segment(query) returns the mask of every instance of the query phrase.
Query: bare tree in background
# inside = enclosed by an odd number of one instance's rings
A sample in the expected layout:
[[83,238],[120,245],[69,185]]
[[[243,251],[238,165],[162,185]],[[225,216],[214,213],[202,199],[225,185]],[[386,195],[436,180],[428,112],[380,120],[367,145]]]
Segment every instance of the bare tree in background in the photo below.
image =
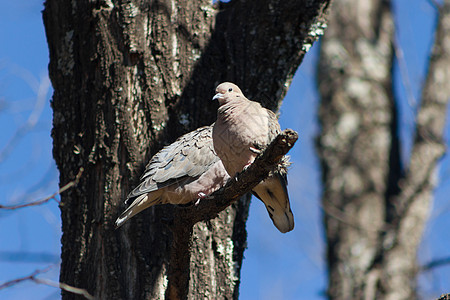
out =
[[[50,54],[49,74],[54,88],[52,103],[54,114],[53,124],[54,156],[60,172],[60,186],[70,182],[82,167],[84,171],[76,188],[61,195],[62,247],[61,282],[84,289],[99,299],[226,299],[237,298],[242,258],[246,243],[245,223],[248,213],[249,197],[245,198],[228,208],[211,221],[197,223],[194,227],[183,222],[177,209],[170,205],[153,207],[119,230],[114,230],[114,221],[123,207],[123,199],[136,183],[148,159],[165,144],[173,141],[183,133],[214,122],[216,109],[210,100],[216,84],[226,80],[236,82],[251,99],[259,99],[265,107],[277,110],[305,53],[315,39],[323,32],[325,11],[329,0],[306,1],[292,0],[237,1],[213,4],[209,1],[145,1],[139,0],[117,1],[73,1],[47,0],[43,14]],[[80,297],[63,291],[64,300]]]
[[417,253],[425,224],[429,216],[436,173],[436,165],[444,153],[443,133],[448,102],[450,95],[450,1],[446,0],[440,8],[434,46],[430,59],[427,79],[423,88],[421,102],[416,118],[416,129],[409,162],[405,168],[401,164],[398,134],[398,115],[395,96],[392,91],[392,75],[394,56],[394,25],[389,0],[336,0],[333,4],[327,30],[321,45],[321,56],[318,71],[319,90],[322,98],[319,113],[322,130],[317,144],[322,166],[324,189],[322,199],[327,242],[327,260],[329,271],[328,295],[330,299],[417,299],[416,278],[418,270]]

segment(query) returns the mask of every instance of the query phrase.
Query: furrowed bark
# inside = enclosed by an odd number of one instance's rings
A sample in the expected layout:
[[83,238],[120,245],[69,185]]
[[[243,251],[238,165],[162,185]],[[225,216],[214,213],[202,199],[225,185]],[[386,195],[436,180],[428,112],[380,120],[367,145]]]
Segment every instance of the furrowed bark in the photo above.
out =
[[417,115],[416,132],[409,163],[406,169],[402,169],[397,132],[397,114],[395,100],[391,92],[393,56],[393,25],[389,1],[335,1],[329,23],[330,28],[322,41],[321,60],[319,71],[319,88],[322,98],[319,114],[322,128],[318,143],[323,173],[324,191],[322,201],[327,240],[327,259],[329,270],[329,280],[328,295],[330,299],[416,299],[417,252],[431,205],[437,163],[444,153],[443,134],[445,119],[450,92],[448,83],[450,81],[448,1],[442,7],[427,79],[422,95],[422,101]]
[[419,269],[417,262],[417,255],[424,229],[432,207],[433,191],[437,183],[437,164],[446,151],[444,132],[446,121],[446,115],[450,98],[450,35],[450,1],[446,0],[440,9],[435,37],[435,42],[431,54],[427,78],[423,88],[421,102],[416,121],[416,130],[409,165],[404,178],[399,181],[400,194],[390,199],[393,209],[393,219],[383,238],[383,247],[381,251],[386,253],[382,255],[381,266],[382,270],[380,288],[383,292],[386,299],[409,299],[416,294],[416,276]]
[[391,89],[391,77],[393,25],[389,4],[384,1],[372,0],[370,1],[334,1],[330,15],[328,30],[322,40],[320,59],[318,71],[319,89],[322,98],[319,111],[319,119],[322,127],[322,131],[318,140],[318,150],[322,166],[324,189],[322,200],[327,241],[327,261],[329,269],[328,295],[330,299],[372,299],[377,289],[376,275],[370,272],[377,255],[377,248],[380,242],[380,234],[384,227],[386,215],[386,195],[389,189],[388,176],[395,181],[399,174],[397,167],[399,163],[396,129],[396,111]]
[[[329,1],[324,0],[308,1],[234,1],[213,5],[208,1],[145,1],[141,0],[115,1],[75,1],[47,0],[43,14],[50,54],[49,74],[54,88],[52,103],[54,114],[53,124],[54,156],[59,169],[61,186],[70,181],[82,166],[85,171],[76,188],[61,196],[61,212],[63,224],[61,282],[85,289],[98,299],[158,299],[237,298],[241,263],[246,243],[245,223],[250,199],[246,197],[227,208],[212,220],[195,224],[192,230],[179,230],[176,210],[171,206],[159,206],[149,209],[119,230],[114,230],[114,221],[123,208],[123,199],[135,185],[149,158],[164,145],[173,141],[181,134],[214,121],[217,107],[211,100],[215,86],[222,81],[234,81],[252,99],[258,100],[271,109],[277,109],[305,52],[322,32],[325,25],[324,13]],[[185,278],[182,283],[169,282],[174,274]],[[63,299],[74,299],[79,297],[63,291]],[[176,258],[185,269],[172,268]]]

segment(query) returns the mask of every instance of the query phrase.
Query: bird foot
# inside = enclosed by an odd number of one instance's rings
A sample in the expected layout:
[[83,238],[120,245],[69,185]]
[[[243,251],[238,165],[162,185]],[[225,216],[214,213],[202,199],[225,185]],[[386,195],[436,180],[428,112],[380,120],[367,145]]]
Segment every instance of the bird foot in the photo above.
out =
[[194,205],[197,206],[203,198],[204,199],[213,199],[214,197],[209,195],[209,196],[202,192],[199,192],[197,195],[198,199],[195,201]]
[[249,147],[249,150],[254,153],[256,154],[260,154],[261,152],[261,150],[253,147]]
[[205,193],[201,192],[200,191],[197,195],[198,199],[203,199],[207,197],[207,195]]
[[252,163],[253,162],[251,162],[247,163],[245,166],[244,164],[243,171],[244,171],[250,167]]

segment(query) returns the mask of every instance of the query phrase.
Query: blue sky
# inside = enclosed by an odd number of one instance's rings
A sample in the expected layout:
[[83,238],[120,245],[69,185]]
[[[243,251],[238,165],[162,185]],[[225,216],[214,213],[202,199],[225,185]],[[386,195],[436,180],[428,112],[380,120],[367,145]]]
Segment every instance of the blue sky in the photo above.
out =
[[[294,231],[284,235],[279,233],[272,224],[262,203],[257,200],[252,202],[248,224],[248,248],[245,253],[241,282],[241,299],[322,299],[326,286],[326,271],[324,257],[324,243],[319,202],[320,192],[320,174],[312,140],[319,133],[316,118],[318,99],[314,81],[318,48],[316,44],[310,51],[298,72],[281,108],[281,128],[293,128],[299,132],[301,138],[290,154],[294,163],[289,174],[289,188],[296,225]],[[41,0],[13,1],[0,0],[0,102],[0,172],[0,204],[14,204],[43,198],[58,190],[58,172],[51,155],[52,141],[50,135],[52,114],[49,103],[52,91],[48,84],[47,70],[48,53],[41,15],[43,7]],[[57,281],[60,246],[60,216],[57,201],[51,201],[44,205],[12,211],[0,210],[0,284],[5,281],[28,275],[34,271],[55,263],[55,267],[40,276]],[[420,89],[425,77],[427,54],[431,45],[435,11],[426,0],[421,1],[395,0],[399,40],[403,50],[412,92],[416,99],[420,99]],[[441,180],[435,193],[436,197],[431,221],[427,228],[420,254],[421,262],[450,255],[449,211],[450,179],[449,158],[442,159],[440,171]],[[396,67],[396,91],[400,97],[402,152],[407,162],[414,125],[413,118],[414,108],[407,103],[407,92],[401,83],[404,79]],[[28,281],[0,291],[0,299],[59,299],[59,290]],[[450,267],[442,267],[421,276],[421,291],[426,298],[436,297],[450,287]],[[34,126],[16,141],[13,151],[6,153],[4,149],[19,128],[27,121]]]

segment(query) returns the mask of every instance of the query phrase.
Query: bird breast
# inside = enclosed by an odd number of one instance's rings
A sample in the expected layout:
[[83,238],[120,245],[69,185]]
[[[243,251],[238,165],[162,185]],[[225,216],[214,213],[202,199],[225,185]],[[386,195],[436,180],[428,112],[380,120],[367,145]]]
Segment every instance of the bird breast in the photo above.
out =
[[261,108],[257,109],[252,103],[249,105],[242,106],[234,105],[224,105],[219,108],[218,113],[218,117],[213,129],[213,135],[214,149],[223,162],[225,168],[231,177],[242,170],[245,166],[252,163],[258,154],[250,150],[250,148],[261,147],[265,147],[268,143],[267,138],[269,129],[268,124],[268,115],[265,113],[261,114]]

